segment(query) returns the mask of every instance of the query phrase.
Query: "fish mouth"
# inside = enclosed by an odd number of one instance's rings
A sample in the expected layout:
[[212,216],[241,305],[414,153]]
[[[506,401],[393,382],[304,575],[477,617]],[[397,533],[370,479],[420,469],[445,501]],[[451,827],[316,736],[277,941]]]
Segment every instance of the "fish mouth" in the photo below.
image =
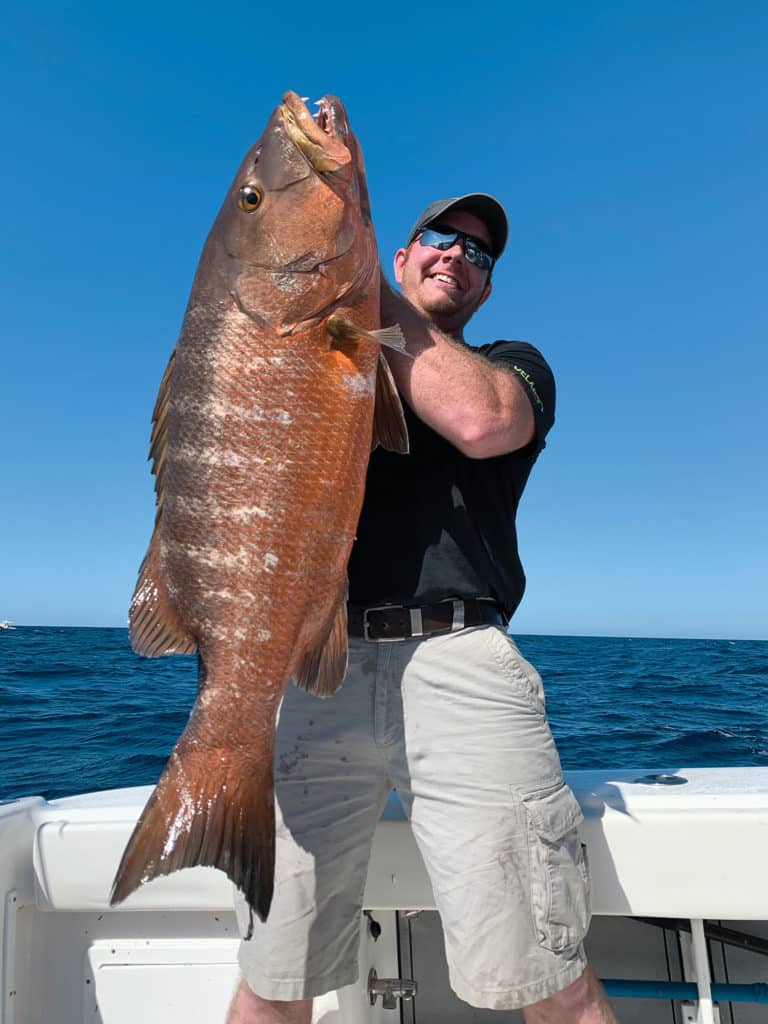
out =
[[282,104],[279,110],[286,133],[318,173],[337,171],[351,162],[352,156],[348,143],[351,133],[348,118],[343,104],[337,97],[326,95],[317,101],[318,111],[314,118],[310,113],[303,99],[294,92],[289,91],[284,94]]

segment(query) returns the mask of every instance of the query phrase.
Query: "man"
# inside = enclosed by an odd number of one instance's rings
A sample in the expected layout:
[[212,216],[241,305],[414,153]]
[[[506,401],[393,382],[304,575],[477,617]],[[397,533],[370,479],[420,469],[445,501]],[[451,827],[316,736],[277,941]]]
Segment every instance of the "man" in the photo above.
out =
[[[337,695],[325,702],[290,687],[281,709],[276,760],[277,876],[271,915],[240,948],[243,978],[230,1010],[229,1024],[310,1024],[311,998],[356,980],[361,903],[373,832],[390,789],[395,785],[423,854],[442,919],[452,988],[470,1005],[500,1009],[523,1007],[527,1024],[615,1022],[581,945],[588,925],[586,868],[576,829],[582,815],[563,778],[546,717],[541,679],[505,632],[505,625],[521,598],[525,583],[513,524],[520,495],[554,418],[555,380],[539,351],[521,342],[499,342],[474,350],[463,341],[464,326],[490,295],[492,267],[507,243],[507,218],[501,205],[489,195],[473,194],[434,203],[420,216],[393,264],[402,297],[384,285],[381,320],[401,324],[410,354],[386,353],[405,404],[411,449],[407,457],[377,449],[371,456],[365,501],[350,564],[348,675]],[[241,927],[247,928],[250,915],[240,906]]]

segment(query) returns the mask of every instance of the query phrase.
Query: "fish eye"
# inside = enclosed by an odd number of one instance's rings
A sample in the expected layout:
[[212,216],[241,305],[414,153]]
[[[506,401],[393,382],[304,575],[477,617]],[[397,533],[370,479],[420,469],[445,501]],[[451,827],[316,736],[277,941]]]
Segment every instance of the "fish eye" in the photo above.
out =
[[246,212],[254,212],[261,204],[263,196],[262,192],[258,189],[251,185],[245,185],[240,188],[239,192],[238,205],[240,209]]

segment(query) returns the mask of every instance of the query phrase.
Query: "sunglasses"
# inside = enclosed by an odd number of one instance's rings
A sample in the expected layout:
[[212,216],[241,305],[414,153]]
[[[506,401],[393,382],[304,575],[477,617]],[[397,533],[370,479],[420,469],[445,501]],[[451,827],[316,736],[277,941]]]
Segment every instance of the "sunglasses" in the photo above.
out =
[[494,264],[494,258],[488,250],[485,244],[476,238],[456,229],[436,227],[424,229],[419,235],[418,240],[421,245],[444,251],[450,249],[460,240],[462,245],[463,253],[468,262],[483,270],[490,271]]

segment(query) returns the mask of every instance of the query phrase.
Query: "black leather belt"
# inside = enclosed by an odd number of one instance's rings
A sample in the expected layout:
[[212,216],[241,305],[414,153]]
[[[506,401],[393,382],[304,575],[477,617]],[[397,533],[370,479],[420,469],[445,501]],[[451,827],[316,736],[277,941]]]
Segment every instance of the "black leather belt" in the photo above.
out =
[[466,627],[487,624],[504,625],[506,620],[499,606],[490,600],[470,599],[466,600],[450,600],[428,605],[414,607],[392,606],[381,606],[364,608],[348,606],[348,630],[351,635],[361,637],[373,642],[397,641],[444,632],[455,632]]

